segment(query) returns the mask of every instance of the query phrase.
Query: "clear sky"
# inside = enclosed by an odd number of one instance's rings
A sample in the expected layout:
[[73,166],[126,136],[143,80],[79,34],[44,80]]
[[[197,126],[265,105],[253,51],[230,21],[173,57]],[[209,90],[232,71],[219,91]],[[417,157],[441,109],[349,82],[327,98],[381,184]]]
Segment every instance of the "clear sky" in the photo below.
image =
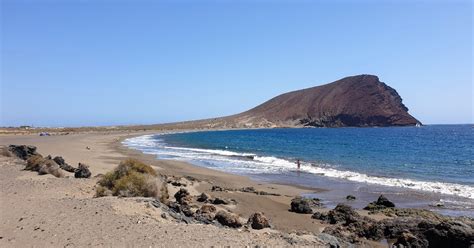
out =
[[60,126],[136,124],[150,124],[222,116],[244,111],[281,93],[331,82],[346,76],[360,74],[376,74],[383,81],[397,90],[412,114],[424,123],[473,123],[473,26],[471,1],[221,1],[65,1],[56,0],[44,1],[1,0],[1,126],[15,125]]

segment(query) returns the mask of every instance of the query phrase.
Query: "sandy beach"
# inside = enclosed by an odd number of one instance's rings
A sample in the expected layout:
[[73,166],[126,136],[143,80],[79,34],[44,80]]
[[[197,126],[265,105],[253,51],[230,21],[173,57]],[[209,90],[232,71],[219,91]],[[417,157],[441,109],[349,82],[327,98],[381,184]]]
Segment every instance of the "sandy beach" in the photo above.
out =
[[[53,156],[60,155],[70,164],[75,165],[80,162],[88,164],[92,173],[92,179],[56,178],[50,175],[38,175],[34,172],[21,170],[23,166],[20,161],[3,157],[1,163],[1,237],[0,241],[3,247],[48,246],[70,246],[74,247],[91,245],[124,246],[139,244],[139,246],[161,246],[171,241],[174,246],[249,245],[288,245],[292,242],[302,245],[323,245],[322,241],[303,234],[320,233],[323,226],[311,220],[309,216],[296,214],[288,211],[290,201],[294,196],[311,190],[282,185],[256,183],[245,177],[232,175],[190,165],[182,162],[158,160],[151,156],[123,147],[120,141],[127,137],[145,134],[145,132],[125,133],[97,133],[75,134],[41,137],[37,135],[24,135],[2,136],[0,140],[1,145],[18,144],[36,145],[40,154]],[[229,207],[234,212],[245,218],[254,212],[263,211],[275,228],[261,231],[237,230],[206,225],[177,223],[173,220],[163,219],[159,210],[153,209],[139,199],[110,197],[94,198],[96,180],[94,176],[105,173],[113,169],[119,162],[128,157],[137,158],[153,166],[160,174],[177,177],[192,176],[200,182],[196,186],[197,192],[205,192],[215,196],[234,199],[238,204]],[[281,194],[281,196],[265,196],[241,192],[211,192],[210,188],[214,185],[228,188],[251,187],[269,192]]]
[[[158,131],[131,131],[70,133],[65,135],[39,136],[35,134],[21,135],[3,135],[0,139],[0,145],[32,145],[37,147],[39,153],[45,156],[61,156],[71,165],[75,166],[79,163],[86,163],[92,173],[91,178],[76,178],[70,175],[64,178],[57,178],[51,175],[39,175],[35,172],[23,170],[25,162],[16,158],[2,156],[0,162],[0,198],[1,206],[0,247],[34,247],[133,246],[212,246],[305,246],[326,247],[332,245],[348,245],[338,241],[324,229],[333,230],[329,223],[313,218],[309,215],[289,211],[292,199],[303,194],[323,191],[326,189],[307,188],[254,181],[244,176],[239,176],[196,166],[181,161],[159,160],[153,155],[147,155],[123,146],[121,142],[126,138],[154,133]],[[230,204],[216,206],[220,209],[235,213],[244,224],[253,213],[262,212],[270,220],[271,228],[256,230],[248,227],[232,228],[188,222],[174,218],[162,207],[153,206],[153,199],[140,197],[95,197],[97,183],[102,176],[116,167],[119,163],[128,158],[137,159],[151,166],[163,177],[168,179],[168,188],[171,198],[181,188],[185,188],[194,198],[204,192],[214,198],[229,199]],[[365,210],[356,210],[360,223],[389,220],[394,216],[379,213],[371,214]],[[361,247],[387,247],[387,240],[372,239],[357,238],[357,245]],[[330,210],[320,206],[317,211],[324,215]],[[245,192],[242,188],[252,188],[256,191]],[[223,190],[212,190],[218,188]]]

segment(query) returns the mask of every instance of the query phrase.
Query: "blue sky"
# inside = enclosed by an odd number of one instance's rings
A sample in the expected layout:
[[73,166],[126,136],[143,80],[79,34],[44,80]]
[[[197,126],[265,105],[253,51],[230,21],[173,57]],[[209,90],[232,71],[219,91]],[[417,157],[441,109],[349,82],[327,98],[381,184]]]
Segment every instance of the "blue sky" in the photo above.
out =
[[241,112],[281,93],[331,82],[346,76],[360,74],[374,74],[398,91],[412,114],[424,123],[473,123],[472,48],[473,36],[472,1],[167,1],[20,1],[2,0],[1,5],[1,126],[15,125],[62,126],[134,124],[160,123],[221,116]]

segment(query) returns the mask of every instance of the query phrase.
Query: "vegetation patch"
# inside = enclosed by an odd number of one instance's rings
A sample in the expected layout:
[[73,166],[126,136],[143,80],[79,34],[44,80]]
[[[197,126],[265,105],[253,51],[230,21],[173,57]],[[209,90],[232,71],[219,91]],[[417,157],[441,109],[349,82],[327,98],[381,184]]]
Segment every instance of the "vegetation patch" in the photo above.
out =
[[139,196],[146,197],[157,197],[159,192],[158,185],[158,180],[156,171],[152,167],[134,159],[128,159],[123,161],[112,171],[107,173],[98,183],[99,184],[96,190],[96,196],[99,197],[109,195],[127,197],[135,197]]
[[47,158],[45,158],[38,154],[28,157],[27,164],[24,170],[37,171],[39,175],[50,174],[56,177],[64,177],[64,173],[61,171],[59,166],[54,160]]

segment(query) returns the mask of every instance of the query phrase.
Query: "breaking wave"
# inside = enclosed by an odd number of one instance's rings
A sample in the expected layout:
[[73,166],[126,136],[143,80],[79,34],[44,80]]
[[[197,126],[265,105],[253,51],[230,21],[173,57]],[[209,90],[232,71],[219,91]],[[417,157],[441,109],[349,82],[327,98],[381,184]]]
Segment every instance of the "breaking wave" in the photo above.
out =
[[[270,156],[261,156],[251,153],[241,153],[225,150],[203,149],[167,146],[158,135],[145,135],[124,140],[123,144],[131,148],[139,150],[147,154],[153,154],[162,159],[167,159],[180,160],[192,162],[198,162],[197,164],[207,167],[233,173],[244,174],[279,173],[292,172],[297,171],[296,163],[287,159]],[[378,176],[374,176],[352,171],[335,169],[326,164],[316,164],[302,161],[300,171],[317,175],[363,183],[412,189],[464,197],[474,199],[474,187],[466,185],[451,183],[424,181],[402,178],[391,178]]]

